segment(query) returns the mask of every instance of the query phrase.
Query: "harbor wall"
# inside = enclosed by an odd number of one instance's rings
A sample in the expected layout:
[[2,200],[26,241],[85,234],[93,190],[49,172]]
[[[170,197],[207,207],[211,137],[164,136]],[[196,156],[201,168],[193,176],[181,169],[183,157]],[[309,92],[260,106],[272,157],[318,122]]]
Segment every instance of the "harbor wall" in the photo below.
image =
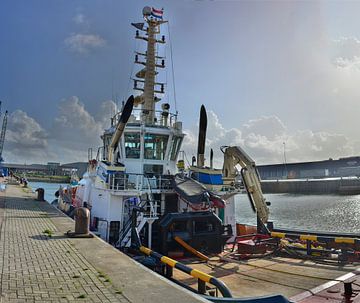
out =
[[342,194],[347,195],[356,194],[360,194],[360,178],[353,178],[349,179],[341,178],[335,178],[333,179],[308,179],[286,180],[265,180],[261,181],[262,191],[265,193],[278,193],[311,194]]
[[37,182],[54,183],[70,183],[70,177],[68,176],[26,176],[27,181],[32,182]]

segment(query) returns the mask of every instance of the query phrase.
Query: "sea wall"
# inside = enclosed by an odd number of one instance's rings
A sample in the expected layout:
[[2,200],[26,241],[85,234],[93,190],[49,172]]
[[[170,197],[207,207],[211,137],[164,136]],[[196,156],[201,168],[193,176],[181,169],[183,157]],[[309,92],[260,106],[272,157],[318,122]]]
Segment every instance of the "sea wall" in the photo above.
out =
[[267,180],[261,181],[262,189],[264,193],[273,193],[316,194],[360,194],[360,178],[352,178],[348,179],[344,178],[336,178],[332,179],[307,179],[285,180]]
[[68,176],[26,176],[27,181],[33,182],[37,182],[54,183],[70,183],[70,177]]

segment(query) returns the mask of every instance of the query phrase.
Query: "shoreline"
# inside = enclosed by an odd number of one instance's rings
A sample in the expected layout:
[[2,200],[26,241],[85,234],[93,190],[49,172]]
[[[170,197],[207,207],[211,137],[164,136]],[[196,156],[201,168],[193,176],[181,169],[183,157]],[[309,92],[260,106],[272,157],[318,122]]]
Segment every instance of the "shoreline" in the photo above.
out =
[[26,177],[27,181],[30,182],[35,182],[52,183],[70,183],[70,177],[66,178],[50,177],[43,178],[41,177]]

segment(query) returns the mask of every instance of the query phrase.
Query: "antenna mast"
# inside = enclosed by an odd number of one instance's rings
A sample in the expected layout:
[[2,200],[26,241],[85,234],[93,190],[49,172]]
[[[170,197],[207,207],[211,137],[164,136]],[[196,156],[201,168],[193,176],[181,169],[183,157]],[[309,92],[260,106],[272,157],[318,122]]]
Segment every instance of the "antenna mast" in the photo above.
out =
[[[161,100],[156,95],[156,93],[164,94],[164,83],[159,83],[155,81],[157,73],[156,68],[165,68],[165,62],[164,57],[157,56],[156,51],[156,43],[165,43],[165,36],[162,36],[161,40],[157,40],[157,36],[160,32],[160,25],[168,21],[161,20],[163,11],[148,7],[144,7],[143,12],[144,19],[147,24],[147,28],[144,30],[144,23],[132,23],[132,25],[138,29],[135,38],[147,41],[147,48],[146,53],[142,53],[136,52],[135,59],[135,63],[145,65],[143,69],[136,73],[136,77],[141,79],[134,79],[134,89],[144,92],[135,98],[135,105],[142,104],[142,121],[147,124],[151,125],[155,123],[155,103]],[[139,34],[139,30],[146,31],[146,36],[142,36]],[[143,61],[139,61],[139,56],[142,56],[147,60]],[[138,82],[142,82],[143,86],[138,88]],[[156,89],[156,86],[160,86],[160,89]]]

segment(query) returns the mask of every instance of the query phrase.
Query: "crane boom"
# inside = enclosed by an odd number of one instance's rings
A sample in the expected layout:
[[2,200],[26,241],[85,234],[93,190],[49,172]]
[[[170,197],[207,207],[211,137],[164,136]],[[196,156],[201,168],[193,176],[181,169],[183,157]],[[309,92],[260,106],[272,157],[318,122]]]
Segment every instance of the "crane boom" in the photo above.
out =
[[125,128],[127,121],[128,121],[133,109],[134,103],[134,98],[132,94],[128,99],[122,111],[122,113],[118,122],[114,133],[111,139],[111,141],[109,146],[108,157],[108,161],[112,163],[114,160],[114,153],[117,146]]
[[242,167],[241,172],[242,178],[250,200],[251,205],[253,209],[257,214],[262,223],[267,223],[269,214],[269,209],[267,206],[266,200],[262,192],[259,175],[256,168],[255,162],[241,147],[237,146],[233,146],[229,147],[222,147],[221,149],[224,153],[223,176],[226,178],[236,178],[236,165],[238,164]]
[[3,159],[2,154],[4,145],[6,130],[7,127],[8,111],[6,111],[3,120],[2,127],[0,137],[0,160],[2,163]]

